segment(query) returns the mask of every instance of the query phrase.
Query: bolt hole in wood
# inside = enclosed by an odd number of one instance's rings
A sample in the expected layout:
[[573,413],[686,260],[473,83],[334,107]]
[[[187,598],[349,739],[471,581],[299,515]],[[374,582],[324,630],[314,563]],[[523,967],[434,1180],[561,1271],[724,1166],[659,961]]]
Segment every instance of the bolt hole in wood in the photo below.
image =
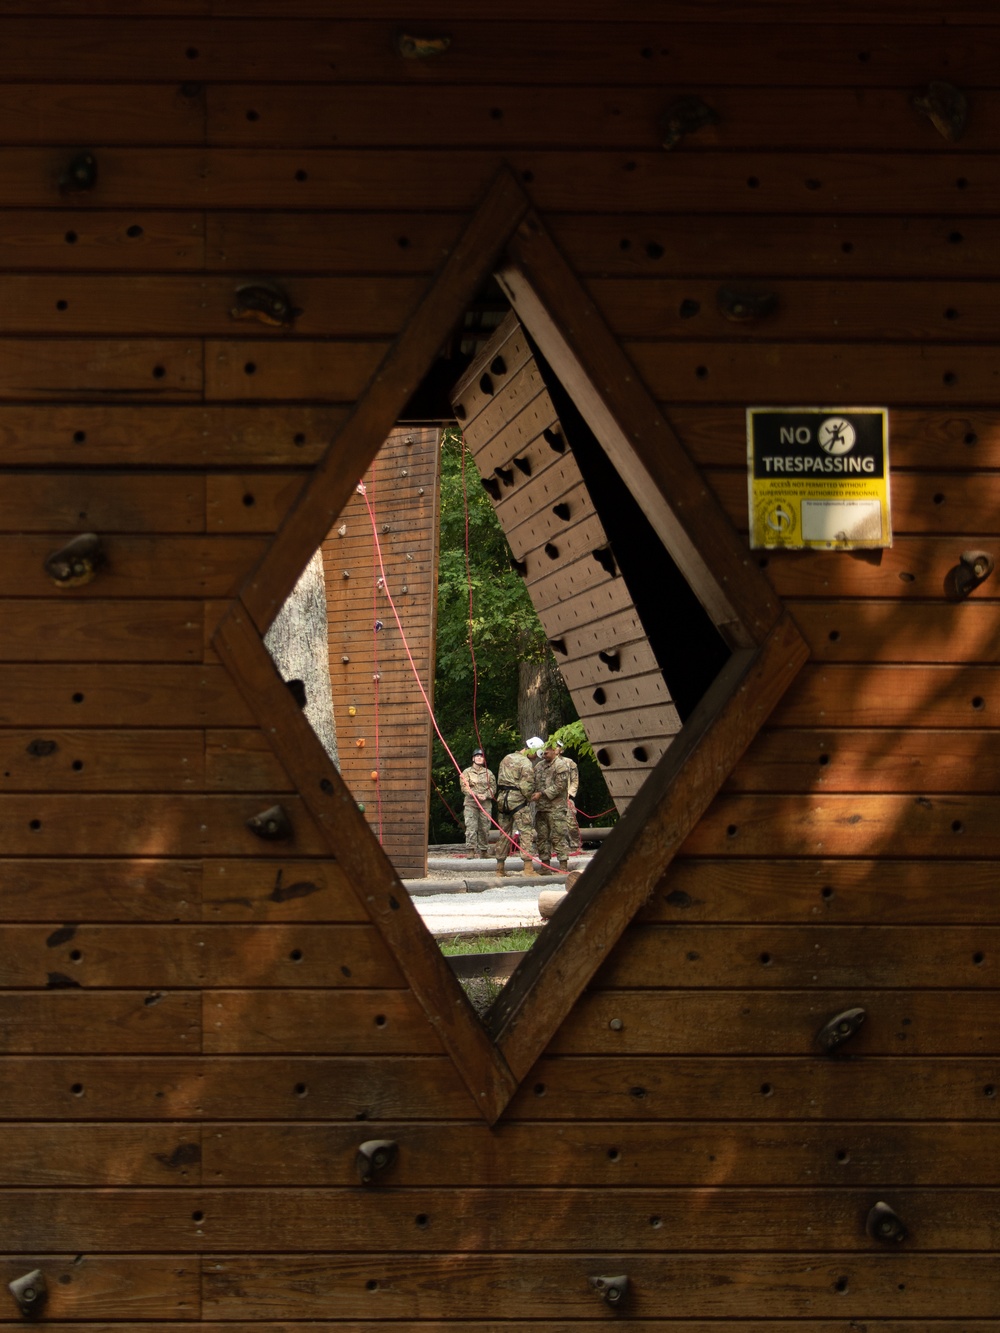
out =
[[959,313],[957,309],[950,307],[945,309],[944,314],[944,319],[952,321],[958,319]]
[[963,822],[959,820],[954,820],[951,826],[953,833],[960,834],[964,832],[964,826]]
[[944,493],[939,492],[934,494],[933,499],[933,503],[938,506],[944,504],[946,497]]
[[846,255],[853,253],[854,247],[853,243],[849,241],[844,241],[841,245],[841,251]]
[[293,1089],[294,1095],[299,1098],[305,1098],[308,1094],[308,1085],[304,1083],[296,1083]]
[[379,1286],[379,1282],[375,1279],[371,1279],[366,1282],[366,1290],[373,1292],[378,1290]]
[[191,1215],[193,1222],[200,1223],[204,1221],[205,1215],[203,1211],[199,1210],[195,1210]]
[[244,364],[243,370],[246,375],[251,376],[255,374],[257,369],[257,364],[251,361]]
[[760,1085],[760,1093],[765,1097],[769,1097],[773,1095],[773,1086],[769,1083],[765,1082]]
[[288,956],[290,960],[296,963],[301,962],[304,956],[302,950],[296,947],[295,949],[291,950]]
[[738,826],[734,824],[729,824],[726,829],[726,837],[733,838],[738,835]]
[[126,236],[131,239],[136,239],[142,237],[144,230],[143,226],[139,224],[131,224],[126,230]]
[[430,1221],[429,1216],[425,1213],[420,1213],[415,1216],[414,1222],[418,1229],[427,1229]]
[[834,889],[830,886],[824,886],[820,892],[821,898],[826,901],[831,900],[834,896]]
[[974,432],[967,432],[963,438],[963,442],[968,446],[974,446],[978,441],[978,435]]
[[84,1094],[84,1085],[81,1083],[75,1083],[71,1085],[70,1092],[77,1097],[82,1097]]
[[841,635],[839,630],[834,629],[830,631],[828,637],[829,641],[835,643],[840,640]]
[[31,820],[29,823],[29,828],[33,831],[40,831],[42,827],[42,821],[36,818]]
[[663,1224],[661,1215],[652,1215],[649,1219],[649,1225],[654,1229],[660,1229]]
[[546,1085],[540,1082],[535,1084],[533,1089],[534,1095],[540,1097],[545,1095],[546,1091]]
[[632,243],[629,238],[625,237],[620,239],[619,244],[619,249],[624,252],[631,249]]
[[967,178],[960,177],[955,180],[956,188],[963,190],[967,188],[969,183]]
[[996,1098],[996,1087],[992,1084],[988,1084],[984,1086],[983,1091],[984,1096],[988,1098]]
[[843,1276],[838,1278],[834,1284],[834,1290],[841,1294],[846,1294],[849,1289],[848,1278]]
[[86,442],[87,437],[86,431],[81,430],[76,430],[73,435],[73,441],[78,444]]
[[382,1014],[375,1015],[374,1022],[375,1026],[380,1028],[386,1026],[387,1022],[386,1016]]
[[164,366],[160,365],[154,365],[152,372],[153,377],[157,379],[161,379],[165,377],[166,371]]
[[83,693],[77,692],[72,695],[72,702],[78,704],[84,702],[85,697]]
[[982,711],[985,707],[985,699],[981,696],[974,696],[971,701],[972,708],[976,711]]
[[608,1159],[613,1162],[618,1162],[621,1158],[620,1150],[614,1147],[608,1149],[607,1154]]
[[300,169],[295,172],[294,177],[296,181],[301,182],[308,180],[308,174],[304,169]]
[[772,956],[767,952],[762,952],[759,956],[759,961],[762,966],[769,966],[772,962]]
[[821,754],[818,758],[819,765],[825,767],[830,763],[830,756],[827,754]]
[[246,117],[247,121],[253,123],[259,121],[259,113],[255,110],[251,109],[246,112]]
[[850,1153],[845,1149],[842,1148],[835,1151],[835,1155],[836,1161],[841,1164],[847,1164],[850,1160]]
[[665,248],[657,242],[649,241],[645,247],[645,252],[648,258],[655,261],[661,259],[665,253]]
[[78,240],[78,235],[75,231],[71,230],[65,233],[64,239],[67,244],[75,244]]
[[68,955],[70,960],[74,962],[78,962],[82,960],[83,955],[81,949],[72,949]]
[[985,953],[978,951],[972,955],[972,960],[975,966],[979,966],[983,965],[985,961]]
[[952,371],[948,371],[943,374],[942,379],[943,383],[948,386],[954,386],[957,382],[957,374]]
[[68,301],[61,299],[55,303],[55,308],[59,311],[66,311],[68,308]]
[[749,176],[746,182],[748,188],[753,189],[759,188],[760,180],[755,176]]

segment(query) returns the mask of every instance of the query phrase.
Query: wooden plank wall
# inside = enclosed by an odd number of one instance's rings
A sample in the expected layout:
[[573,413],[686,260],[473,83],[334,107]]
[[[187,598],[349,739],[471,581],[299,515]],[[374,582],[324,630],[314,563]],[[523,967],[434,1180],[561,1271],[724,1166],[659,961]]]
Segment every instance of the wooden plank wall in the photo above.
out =
[[[402,8],[393,0],[28,0],[0,0],[0,438],[4,471],[0,491],[0,984],[0,1323],[22,1322],[5,1283],[40,1265],[53,1330],[278,1333],[303,1321],[316,1330],[567,1333],[611,1317],[588,1278],[629,1275],[632,1325],[646,1333],[758,1330],[996,1333],[1000,1298],[996,1245],[1000,1183],[997,578],[957,604],[944,591],[963,549],[999,550],[1000,384],[996,343],[1000,29],[993,0],[671,1],[512,0],[501,15],[470,16],[465,0]],[[743,411],[747,402],[886,403],[891,407],[895,546],[880,558],[786,553],[759,559],[811,643],[812,660],[493,1131],[486,1124],[369,919],[363,891],[332,861],[242,700],[204,643],[501,163],[510,163],[738,527],[745,529]],[[103,534],[109,562],[91,585],[60,591],[41,569],[48,553],[87,528]],[[290,331],[231,317],[237,282],[278,280],[300,312]],[[950,144],[911,101],[942,77],[969,95],[968,131]],[[688,91],[710,101],[720,121],[663,150],[664,107]],[[754,283],[777,293],[774,315],[733,325],[715,309],[719,286]],[[816,1029],[845,1006],[864,1006],[868,1019],[839,1059],[819,1053]],[[355,1149],[366,1138],[397,1140],[399,1160],[378,1186],[359,1185]],[[279,799],[295,824],[293,845],[258,842],[244,820]],[[864,1219],[878,1200],[896,1209],[909,1234],[897,1244],[868,1237]],[[98,162],[92,191],[60,193],[59,173],[81,148]],[[402,58],[399,32],[452,42],[438,57]]]
[[334,707],[340,744],[339,765],[341,775],[365,810],[366,819],[402,878],[426,877],[432,723],[427,705],[433,702],[434,638],[436,604],[439,429],[411,425],[393,431],[382,446],[372,467],[359,479],[366,493],[355,492],[323,546],[329,625],[329,646]]

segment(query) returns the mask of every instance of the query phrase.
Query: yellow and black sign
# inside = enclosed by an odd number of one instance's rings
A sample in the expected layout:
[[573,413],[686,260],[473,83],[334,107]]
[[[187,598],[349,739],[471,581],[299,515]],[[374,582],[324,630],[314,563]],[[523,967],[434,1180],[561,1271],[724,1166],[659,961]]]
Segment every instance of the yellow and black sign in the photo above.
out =
[[748,408],[747,415],[750,542],[752,548],[845,549],[891,547],[888,458],[888,410],[884,408]]

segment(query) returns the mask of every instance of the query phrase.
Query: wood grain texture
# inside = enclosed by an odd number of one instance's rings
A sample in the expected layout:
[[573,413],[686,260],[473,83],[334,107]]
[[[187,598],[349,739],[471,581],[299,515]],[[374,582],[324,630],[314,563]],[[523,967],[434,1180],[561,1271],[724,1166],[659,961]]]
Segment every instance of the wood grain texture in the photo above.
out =
[[[78,1190],[0,1191],[0,1233],[5,1251],[58,1249],[70,1235],[86,1250],[105,1251],[117,1242],[124,1252],[184,1251],[225,1256],[219,1266],[205,1265],[209,1276],[241,1261],[231,1255],[309,1250],[339,1256],[362,1255],[369,1265],[377,1252],[402,1253],[413,1249],[458,1260],[463,1255],[501,1254],[525,1263],[551,1246],[552,1231],[558,1227],[562,1251],[628,1252],[630,1264],[645,1268],[647,1260],[702,1250],[735,1254],[768,1250],[815,1255],[838,1249],[840,1262],[871,1262],[871,1243],[863,1224],[871,1206],[870,1191],[854,1187],[833,1190],[628,1188],[434,1189],[359,1190],[360,1189],[108,1190],[95,1197]],[[900,1189],[893,1191],[891,1205],[907,1222],[911,1238],[903,1259],[910,1264],[928,1251],[964,1257],[992,1252],[996,1190],[980,1190],[974,1207],[965,1191]],[[284,1288],[278,1273],[272,1273],[276,1295]],[[218,1293],[218,1280],[208,1276],[208,1286]],[[117,1241],[124,1220],[125,1242]]]
[[833,730],[775,730],[758,736],[727,782],[727,791],[908,792],[923,796],[926,792],[994,792],[1000,782],[1000,766],[993,735],[988,731],[938,730],[920,731],[906,728],[841,729]]
[[5,888],[0,898],[0,919],[7,921],[64,923],[68,921],[157,921],[162,923],[199,919],[202,867],[198,860],[139,858],[124,859],[92,858],[74,863],[71,874],[64,859],[49,858],[12,859],[6,856],[0,863]]
[[[401,60],[392,43],[398,13],[367,20],[330,21],[329,8],[323,7],[324,21],[288,18],[237,19],[227,23],[200,16],[143,19],[141,38],[135,22],[89,22],[70,13],[47,43],[44,26],[14,14],[3,21],[4,44],[13,50],[0,65],[0,78],[16,81],[22,68],[14,57],[19,53],[37,80],[243,81],[256,76],[265,56],[270,79],[323,82],[334,69],[339,79],[352,83],[395,82],[416,86],[425,81],[474,85],[495,78],[499,69],[510,83],[686,85],[691,69],[711,69],[718,83],[783,84],[790,68],[803,69],[817,47],[828,57],[813,82],[832,87],[848,85],[909,87],[916,63],[925,79],[962,76],[968,84],[990,86],[997,38],[991,21],[978,28],[946,26],[939,30],[925,24],[831,23],[829,12],[812,24],[789,23],[772,32],[768,25],[748,27],[740,50],[719,49],[717,24],[689,22],[699,10],[688,9],[686,23],[643,15],[641,23],[578,21],[569,45],[562,24],[532,14],[533,42],[518,41],[515,24],[494,18],[486,21],[451,14],[452,49],[435,63]],[[982,8],[966,10],[982,24]],[[859,62],[858,50],[866,50],[870,58]]]
[[112,535],[102,542],[108,562],[91,584],[69,590],[56,586],[43,567],[47,557],[66,543],[66,534],[29,533],[0,535],[0,595],[7,597],[48,597],[63,605],[93,597],[98,600],[125,599],[227,597],[259,559],[265,545],[262,539],[249,536],[209,537],[138,535]]
[[215,1057],[210,1064],[200,1057],[146,1057],[138,1068],[134,1061],[80,1054],[76,1056],[9,1056],[0,1067],[0,1120],[89,1121],[127,1120],[162,1122],[165,1115],[175,1122],[240,1119],[293,1121],[318,1117],[349,1120],[469,1118],[470,1096],[449,1058],[441,1056],[415,1057]]
[[[556,918],[495,1004],[489,1020],[513,1069],[522,1077],[664,871],[688,828],[697,824],[712,793],[800,668],[805,650],[795,630],[783,622],[751,662],[733,659],[704,697],[688,724],[629,808],[586,885],[586,890],[568,896]],[[555,954],[559,959],[558,969],[546,965]],[[614,882],[614,894],[602,890]]]
[[[966,1184],[996,1186],[1000,1180],[1000,1124],[979,1122],[916,1123],[758,1122],[738,1119],[725,1122],[659,1121],[654,1129],[640,1121],[570,1119],[562,1123],[504,1121],[485,1133],[485,1126],[456,1122],[434,1124],[387,1121],[379,1129],[392,1139],[405,1135],[407,1150],[398,1160],[393,1179],[396,1187],[565,1185],[567,1180],[604,1188],[685,1185],[707,1186],[854,1185],[877,1179],[882,1187]],[[221,1185],[354,1185],[357,1126],[333,1123],[289,1124],[215,1124],[204,1137],[204,1180]],[[77,1163],[80,1150],[71,1146],[106,1127],[55,1125],[32,1128],[31,1136],[49,1136]],[[162,1127],[132,1125],[127,1144]],[[545,1138],[546,1152],[536,1151],[540,1136]],[[25,1126],[10,1127],[10,1133],[25,1134]],[[178,1127],[172,1132],[187,1134],[191,1127]]]
[[279,925],[251,926],[209,923],[203,926],[177,925],[170,931],[143,925],[72,925],[53,931],[48,926],[5,925],[0,928],[4,946],[3,985],[20,988],[206,988],[252,987],[397,988],[403,984],[401,971],[370,925]]
[[571,1057],[551,1057],[537,1061],[508,1110],[510,1119],[558,1121],[566,1118],[631,1121],[649,1126],[661,1120],[728,1121],[732,1119],[834,1121],[848,1126],[868,1120],[921,1121],[934,1119],[996,1122],[999,1114],[995,1058],[924,1058],[918,1066],[903,1058],[873,1057],[857,1062],[816,1057]]
[[35,1251],[30,1255],[0,1256],[0,1279],[4,1285],[39,1266],[46,1274],[49,1296],[45,1315],[76,1322],[80,1319],[122,1320],[196,1319],[201,1302],[199,1263],[185,1256],[145,1255],[141,1257],[119,1255],[45,1254]]
[[130,991],[105,991],[84,995],[61,989],[50,994],[5,991],[0,994],[0,1026],[3,1030],[5,1051],[30,1054],[77,1052],[90,1052],[135,1055],[183,1053],[201,1049],[202,1021],[200,996],[192,992]]
[[204,631],[202,605],[196,602],[132,602],[100,601],[94,598],[74,602],[71,592],[60,601],[23,599],[0,605],[0,659],[8,661],[91,661],[200,662],[203,650]]
[[205,785],[205,740],[202,732],[177,730],[143,731],[85,729],[68,730],[46,729],[41,734],[36,730],[0,731],[0,763],[3,791],[89,792],[118,790],[131,792],[198,791]]
[[701,860],[676,857],[641,915],[642,920],[685,921],[775,922],[1000,923],[1000,905],[993,890],[993,862],[966,858],[960,861],[905,859],[891,856],[879,859]]
[[423,1007],[425,1014],[456,1064],[474,1102],[486,1119],[495,1119],[513,1091],[514,1082],[505,1063],[489,1039],[377,841],[372,836],[357,805],[288,691],[283,686],[244,605],[239,603],[221,625],[213,644],[246,697],[265,715],[274,748],[310,810],[329,849],[338,856],[359,897]]
[[445,263],[436,281],[400,335],[364,397],[315,470],[310,486],[270,548],[265,570],[249,582],[243,596],[254,623],[262,630],[267,625],[304,565],[329,530],[357,482],[427,370],[440,345],[487,274],[512,231],[526,211],[527,202],[513,177],[506,171],[497,178]]
[[[830,950],[821,934],[815,970],[792,969],[779,941],[773,960],[791,988],[818,977],[825,988],[842,982],[853,989],[812,991],[788,988],[764,994],[746,978],[749,968],[736,961],[725,983],[746,988],[740,992],[688,991],[667,989],[617,990],[585,995],[547,1048],[551,1054],[602,1054],[691,1055],[711,1051],[719,1055],[820,1054],[816,1035],[833,1016],[858,1006],[866,1010],[866,1021],[841,1052],[854,1058],[869,1055],[986,1055],[997,1048],[1000,1005],[995,996],[965,990],[896,990],[889,993],[865,988],[860,971],[830,964]],[[686,985],[703,968],[708,973],[718,956],[710,943],[707,959],[680,966],[668,952],[660,985]],[[594,985],[629,985],[643,970],[641,958],[606,965]],[[933,967],[930,963],[923,974],[907,973],[906,985],[919,988]],[[900,968],[894,977],[891,965],[877,979],[877,985],[891,985]],[[964,983],[963,969],[950,960],[956,985]]]
[[[279,1305],[303,1320],[318,1312],[351,1320],[372,1309],[371,1292],[376,1292],[383,1313],[397,1318],[473,1316],[489,1298],[495,1319],[522,1320],[540,1316],[593,1319],[604,1313],[587,1277],[608,1267],[604,1248],[581,1255],[523,1255],[515,1265],[509,1255],[446,1257],[416,1254],[394,1259],[390,1272],[383,1255],[302,1258],[292,1263],[255,1255],[217,1260],[206,1266],[204,1309],[219,1317],[252,1311],[263,1317],[276,1317]],[[787,1315],[833,1316],[853,1311],[868,1317],[993,1316],[997,1286],[992,1259],[984,1255],[896,1255],[888,1265],[883,1254],[830,1258],[818,1252],[810,1255],[696,1256],[647,1256],[642,1264],[643,1282],[630,1307],[638,1317],[658,1314],[668,1299],[675,1317],[766,1317],[778,1301]],[[959,1295],[949,1290],[952,1281],[961,1284]],[[616,1250],[617,1272],[624,1266]]]
[[71,469],[94,466],[142,466],[152,453],[161,467],[217,468],[308,467],[321,455],[327,440],[343,421],[344,409],[296,404],[281,408],[235,405],[227,406],[99,404],[84,402],[71,405],[55,405],[40,415],[34,407],[14,404],[0,405],[0,433],[6,466],[59,466]]

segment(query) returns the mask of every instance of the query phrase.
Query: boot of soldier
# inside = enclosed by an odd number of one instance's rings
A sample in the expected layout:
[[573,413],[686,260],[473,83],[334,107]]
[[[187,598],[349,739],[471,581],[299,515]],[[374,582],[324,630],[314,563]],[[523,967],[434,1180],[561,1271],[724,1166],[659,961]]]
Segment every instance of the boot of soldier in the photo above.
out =
[[568,863],[568,858],[559,858],[558,864],[560,872],[568,872],[569,868]]
[[532,858],[528,855],[524,855],[523,860],[523,873],[526,875],[535,875],[536,873]]
[[557,873],[544,857],[540,857],[538,873],[542,875],[551,875]]
[[498,859],[496,862],[496,867],[495,874],[499,877],[506,877],[505,865],[505,861]]

